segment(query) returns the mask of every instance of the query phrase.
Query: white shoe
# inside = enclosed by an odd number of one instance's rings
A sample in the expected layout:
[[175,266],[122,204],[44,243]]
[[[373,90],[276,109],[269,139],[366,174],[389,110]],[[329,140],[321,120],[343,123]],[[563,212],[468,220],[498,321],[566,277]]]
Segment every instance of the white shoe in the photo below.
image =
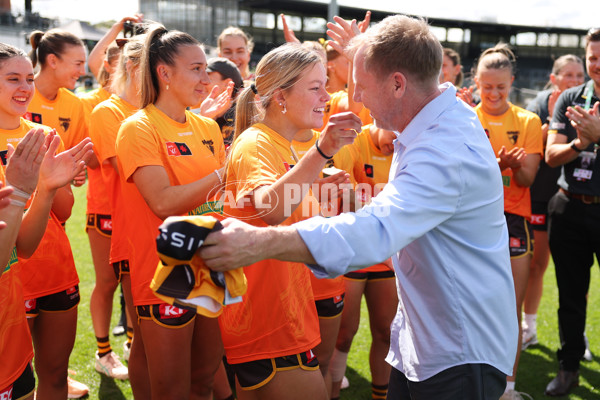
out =
[[538,343],[537,333],[535,330],[529,331],[531,330],[523,330],[522,343],[522,347],[521,349],[522,351],[526,349],[530,346],[539,344]]
[[533,400],[533,398],[529,395],[527,393],[521,392],[511,389],[512,390],[505,391],[503,395],[500,398],[500,400],[523,400],[528,399]]
[[118,356],[115,352],[111,351],[110,353],[102,357],[98,357],[98,352],[96,352],[95,359],[96,357],[95,365],[95,369],[99,372],[109,377],[117,379],[124,380],[128,379],[128,368],[122,364]]
[[342,380],[341,387],[341,389],[347,389],[350,385],[349,386],[349,381],[345,375]]
[[77,399],[86,396],[89,392],[88,386],[82,383],[75,380],[68,376],[67,378],[68,392],[68,399]]
[[123,357],[126,362],[130,361],[129,360],[131,349],[126,340],[123,344]]

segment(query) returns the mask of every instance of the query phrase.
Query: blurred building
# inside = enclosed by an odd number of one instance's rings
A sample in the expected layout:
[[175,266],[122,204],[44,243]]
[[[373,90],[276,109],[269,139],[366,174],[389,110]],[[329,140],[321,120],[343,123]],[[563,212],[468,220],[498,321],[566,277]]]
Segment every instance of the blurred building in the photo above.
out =
[[139,0],[139,9],[144,15],[144,19],[160,22],[170,29],[175,29],[187,32],[202,42],[209,45],[216,45],[216,38],[222,30],[229,26],[238,24],[238,0]]

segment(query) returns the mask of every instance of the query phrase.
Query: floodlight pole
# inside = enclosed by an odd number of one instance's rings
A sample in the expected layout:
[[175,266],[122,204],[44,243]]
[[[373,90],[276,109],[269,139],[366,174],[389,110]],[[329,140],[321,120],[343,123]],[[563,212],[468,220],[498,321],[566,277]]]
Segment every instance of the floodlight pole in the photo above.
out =
[[328,7],[328,22],[333,22],[333,17],[339,15],[339,8],[337,2],[337,0],[330,0]]

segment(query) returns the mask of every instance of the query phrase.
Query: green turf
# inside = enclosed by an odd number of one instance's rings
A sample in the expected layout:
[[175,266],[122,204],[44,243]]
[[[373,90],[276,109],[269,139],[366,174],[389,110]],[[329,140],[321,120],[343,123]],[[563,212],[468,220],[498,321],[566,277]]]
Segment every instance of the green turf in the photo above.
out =
[[[80,279],[81,300],[79,311],[78,332],[74,350],[70,359],[70,368],[77,372],[76,378],[90,386],[90,399],[133,399],[128,382],[118,381],[103,377],[94,370],[95,339],[92,327],[89,309],[89,300],[94,281],[94,273],[87,236],[84,231],[85,217],[85,187],[74,189],[76,201],[72,216],[67,225],[67,232],[70,239]],[[547,398],[543,393],[545,386],[556,371],[557,365],[555,351],[558,346],[558,338],[556,316],[557,293],[552,263],[545,276],[544,283],[545,290],[538,318],[538,336],[540,344],[522,353],[516,388],[531,395],[535,399]],[[580,400],[600,399],[600,366],[597,361],[600,357],[600,302],[596,292],[598,285],[598,268],[593,268],[590,291],[588,313],[588,326],[586,330],[593,354],[598,354],[594,361],[581,364],[581,383],[568,398]],[[368,360],[368,351],[371,341],[366,310],[364,303],[361,318],[361,326],[353,344],[348,363],[347,374],[351,387],[341,392],[341,399],[370,399],[370,376]],[[111,336],[112,347],[121,355],[124,336],[116,338]],[[112,327],[116,324],[119,312],[114,312]],[[115,295],[115,309],[118,309]]]

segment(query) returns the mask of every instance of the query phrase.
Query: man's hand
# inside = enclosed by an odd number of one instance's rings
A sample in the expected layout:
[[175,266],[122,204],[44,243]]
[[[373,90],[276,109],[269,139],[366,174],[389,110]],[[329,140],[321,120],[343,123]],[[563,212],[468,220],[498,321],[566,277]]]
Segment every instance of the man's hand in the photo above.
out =
[[345,56],[348,60],[352,61],[352,55],[346,50],[348,45],[353,38],[361,34],[361,32],[355,20],[349,22],[338,16],[335,16],[333,20],[337,23],[328,22],[327,25],[328,28],[327,33],[333,40],[328,43],[341,54]]
[[598,143],[600,140],[600,103],[596,102],[592,108],[587,111],[580,106],[570,107],[567,108],[566,115],[571,121],[572,126],[576,129],[581,141],[588,145],[590,143]]
[[266,258],[268,258],[261,247],[262,243],[260,238],[265,228],[260,228],[247,224],[235,219],[229,218],[222,221],[223,229],[209,234],[205,240],[203,246],[199,249],[197,253],[209,268],[216,271],[226,271],[253,264]]

